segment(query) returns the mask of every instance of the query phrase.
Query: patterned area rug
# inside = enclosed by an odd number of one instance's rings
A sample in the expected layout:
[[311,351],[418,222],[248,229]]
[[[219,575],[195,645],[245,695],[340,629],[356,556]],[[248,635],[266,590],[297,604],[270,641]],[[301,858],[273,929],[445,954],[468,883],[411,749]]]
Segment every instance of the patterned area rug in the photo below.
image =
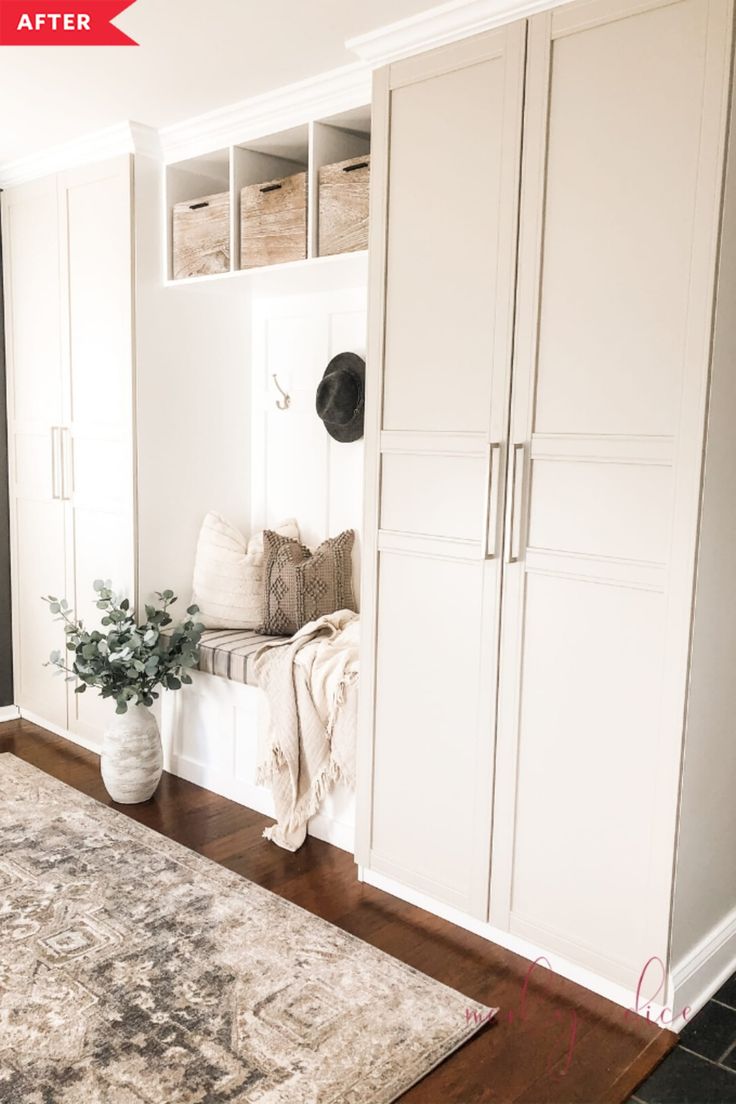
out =
[[214,1104],[237,1101],[261,1104],[389,1104],[472,1035],[490,1011],[294,905],[66,786],[8,753],[0,755],[0,1102],[16,1104]]

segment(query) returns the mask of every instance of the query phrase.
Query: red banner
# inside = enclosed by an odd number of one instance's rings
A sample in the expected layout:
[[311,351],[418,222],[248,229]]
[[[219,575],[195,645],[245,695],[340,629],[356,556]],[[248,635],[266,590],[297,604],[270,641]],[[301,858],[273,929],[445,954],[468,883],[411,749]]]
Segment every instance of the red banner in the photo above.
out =
[[123,46],[138,45],[135,41],[110,22],[131,5],[135,0],[31,0],[0,0],[0,46],[64,46],[68,45],[111,46]]

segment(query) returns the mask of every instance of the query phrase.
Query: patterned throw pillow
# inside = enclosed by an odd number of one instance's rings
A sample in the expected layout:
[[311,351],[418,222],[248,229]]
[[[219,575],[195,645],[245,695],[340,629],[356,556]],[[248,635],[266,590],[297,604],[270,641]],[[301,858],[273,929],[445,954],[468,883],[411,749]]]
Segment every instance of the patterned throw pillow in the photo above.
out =
[[355,536],[354,531],[348,530],[324,542],[313,552],[300,543],[267,529],[264,533],[264,561],[263,624],[260,630],[263,634],[291,636],[307,623],[321,616],[343,609],[356,610],[352,581],[352,550]]
[[[208,629],[256,629],[262,620],[264,558],[263,533],[258,533],[248,541],[236,527],[216,513],[211,512],[205,518],[200,532],[195,560],[193,583],[193,602],[201,609],[197,619]],[[278,532],[292,538],[299,538],[298,526],[292,518],[275,527]]]

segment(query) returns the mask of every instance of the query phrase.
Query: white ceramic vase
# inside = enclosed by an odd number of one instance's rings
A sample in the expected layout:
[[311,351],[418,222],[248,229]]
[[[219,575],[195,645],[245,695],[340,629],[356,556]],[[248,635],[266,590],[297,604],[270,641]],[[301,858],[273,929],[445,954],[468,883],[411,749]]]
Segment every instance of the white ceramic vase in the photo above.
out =
[[161,739],[157,721],[149,709],[142,705],[130,705],[126,714],[115,714],[106,728],[101,759],[101,772],[106,789],[115,803],[133,804],[145,802],[153,795],[161,778],[163,761]]

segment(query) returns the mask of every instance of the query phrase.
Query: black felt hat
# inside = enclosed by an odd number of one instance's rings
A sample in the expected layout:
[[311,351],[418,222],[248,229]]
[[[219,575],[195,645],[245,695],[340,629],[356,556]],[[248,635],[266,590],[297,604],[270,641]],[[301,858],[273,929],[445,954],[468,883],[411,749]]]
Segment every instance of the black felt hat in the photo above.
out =
[[363,436],[364,414],[365,360],[358,355],[350,352],[344,352],[337,355],[330,361],[318,386],[316,397],[316,409],[328,432],[335,440],[342,442],[352,442]]

